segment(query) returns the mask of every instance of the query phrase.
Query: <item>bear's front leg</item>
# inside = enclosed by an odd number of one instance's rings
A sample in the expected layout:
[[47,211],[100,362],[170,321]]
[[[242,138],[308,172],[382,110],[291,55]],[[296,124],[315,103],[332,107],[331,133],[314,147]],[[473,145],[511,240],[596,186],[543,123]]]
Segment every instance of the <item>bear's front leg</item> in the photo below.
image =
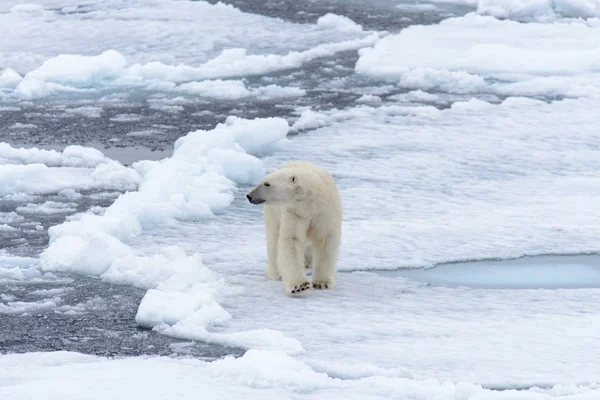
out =
[[280,276],[277,265],[277,250],[280,226],[279,216],[277,214],[274,208],[269,206],[264,206],[264,221],[266,233],[268,266],[267,264],[266,275],[268,279],[279,280]]
[[280,229],[277,250],[277,263],[279,268],[279,272],[285,285],[286,294],[295,294],[310,289],[311,286],[305,274],[305,258],[306,236],[310,221],[288,212],[283,212],[280,225]]

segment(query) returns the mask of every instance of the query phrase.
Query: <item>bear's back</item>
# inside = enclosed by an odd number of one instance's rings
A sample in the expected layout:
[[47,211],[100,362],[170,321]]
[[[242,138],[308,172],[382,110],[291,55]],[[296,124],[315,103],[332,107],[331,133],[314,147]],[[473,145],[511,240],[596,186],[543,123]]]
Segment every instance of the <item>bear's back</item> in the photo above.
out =
[[279,169],[288,168],[299,168],[311,171],[317,174],[320,178],[333,192],[337,192],[337,187],[333,178],[329,172],[325,169],[314,164],[308,161],[289,161],[279,167]]

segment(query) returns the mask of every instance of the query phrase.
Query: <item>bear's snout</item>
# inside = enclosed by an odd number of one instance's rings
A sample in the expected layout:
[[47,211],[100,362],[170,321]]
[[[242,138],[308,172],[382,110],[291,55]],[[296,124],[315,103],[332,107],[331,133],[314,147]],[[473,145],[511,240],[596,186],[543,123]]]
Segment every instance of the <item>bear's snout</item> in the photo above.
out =
[[251,195],[252,192],[248,194],[247,195],[246,197],[250,203],[255,204],[261,204],[265,202],[265,200],[263,199],[261,199]]

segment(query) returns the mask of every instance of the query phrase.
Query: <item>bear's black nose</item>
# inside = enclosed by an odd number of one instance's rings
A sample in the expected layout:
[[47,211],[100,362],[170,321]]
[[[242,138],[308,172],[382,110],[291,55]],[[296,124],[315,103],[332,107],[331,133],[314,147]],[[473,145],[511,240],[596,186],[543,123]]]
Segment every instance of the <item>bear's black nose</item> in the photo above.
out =
[[252,202],[252,198],[249,194],[245,197],[247,197],[248,201]]

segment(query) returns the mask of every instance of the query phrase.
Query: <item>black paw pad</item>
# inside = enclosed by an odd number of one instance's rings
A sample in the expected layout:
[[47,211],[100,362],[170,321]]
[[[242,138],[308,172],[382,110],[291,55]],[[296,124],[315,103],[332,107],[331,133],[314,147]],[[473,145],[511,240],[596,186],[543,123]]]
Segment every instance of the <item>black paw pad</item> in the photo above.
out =
[[326,282],[320,282],[316,283],[313,283],[313,288],[318,289],[327,289],[329,288],[329,284]]
[[310,289],[310,283],[308,282],[304,282],[304,283],[294,286],[291,291],[292,294],[299,293],[306,290]]

